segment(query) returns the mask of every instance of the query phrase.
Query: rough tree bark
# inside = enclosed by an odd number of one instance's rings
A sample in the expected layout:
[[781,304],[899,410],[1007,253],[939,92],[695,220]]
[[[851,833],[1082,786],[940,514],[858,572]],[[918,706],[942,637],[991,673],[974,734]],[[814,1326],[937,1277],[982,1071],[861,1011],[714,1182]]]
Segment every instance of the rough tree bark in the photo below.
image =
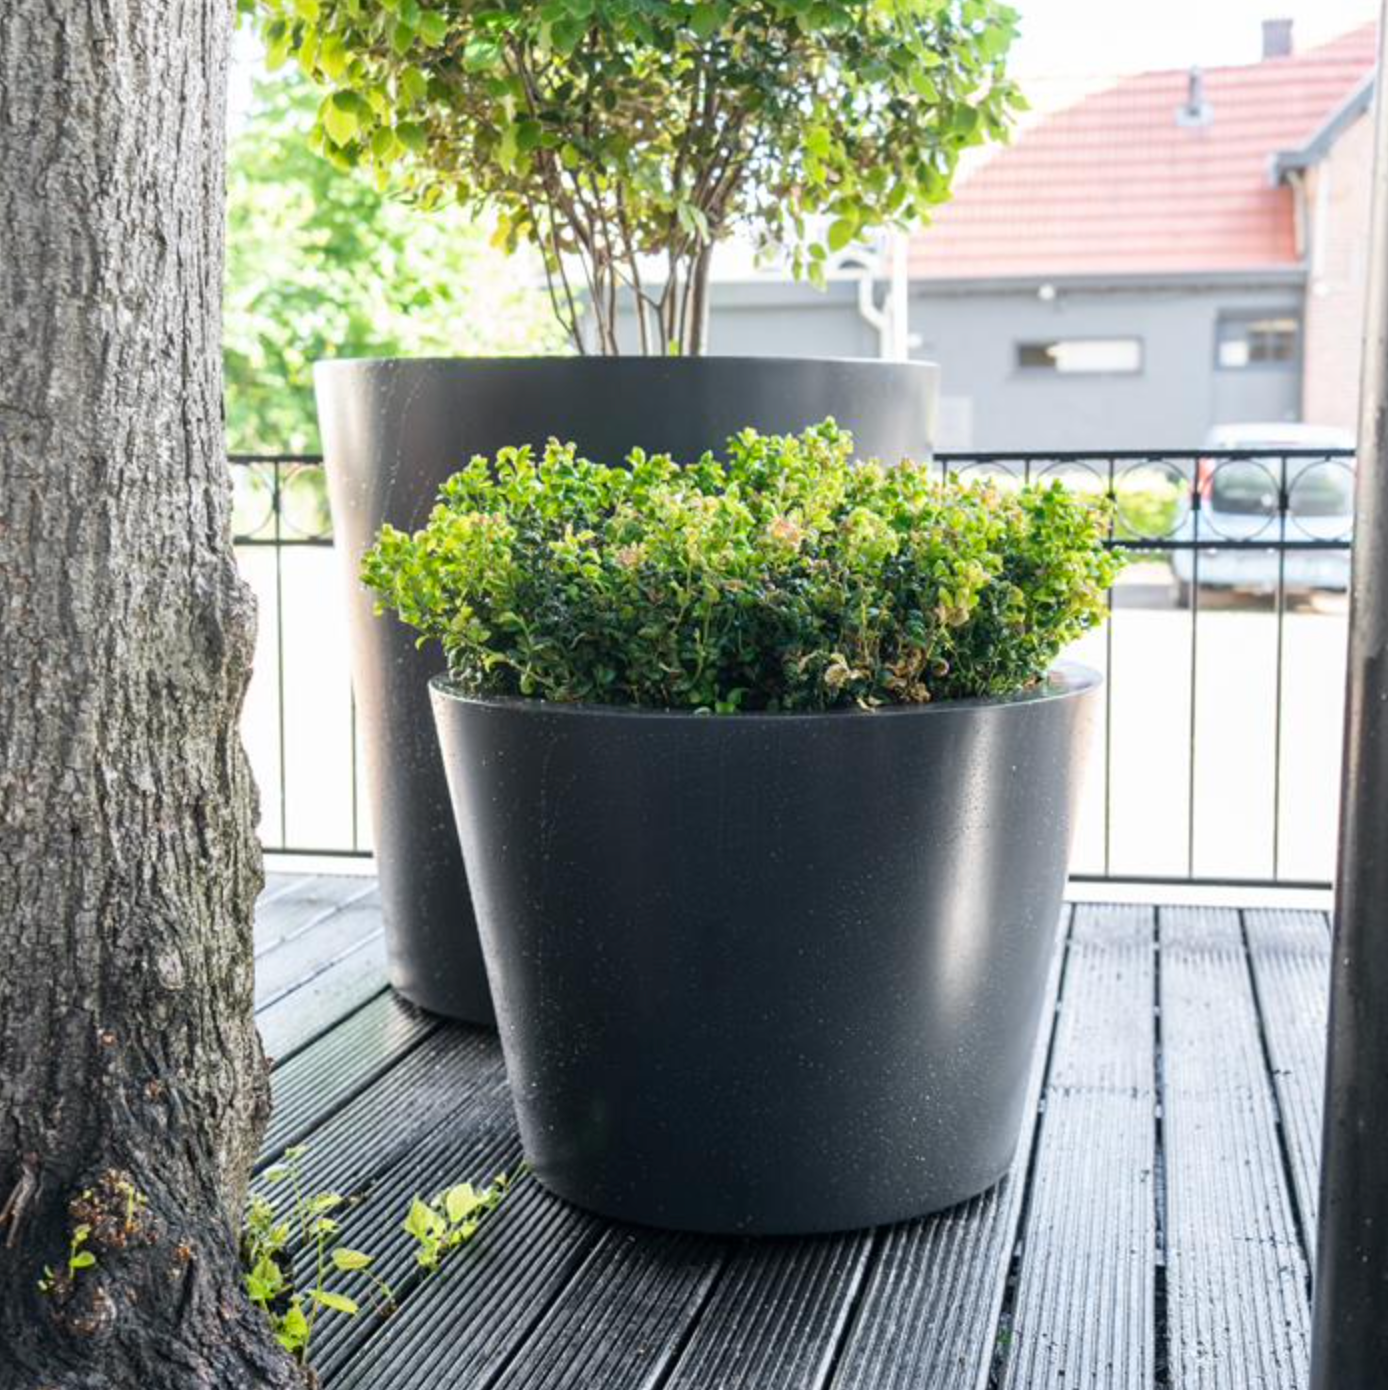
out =
[[[236,728],[254,640],[254,607],[232,564],[220,392],[224,89],[233,0],[4,0],[0,5],[0,944],[0,1386],[116,1389],[301,1384],[240,1292],[234,1236],[250,1164],[268,1107],[264,1066],[251,1018],[253,901],[261,876],[253,830],[254,792]],[[70,1245],[80,1225],[93,1262],[68,1273]]]

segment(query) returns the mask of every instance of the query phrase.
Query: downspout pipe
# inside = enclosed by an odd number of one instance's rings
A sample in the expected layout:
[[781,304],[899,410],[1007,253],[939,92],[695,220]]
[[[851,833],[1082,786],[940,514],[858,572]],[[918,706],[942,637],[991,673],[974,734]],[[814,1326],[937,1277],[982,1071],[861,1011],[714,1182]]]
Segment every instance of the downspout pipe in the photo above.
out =
[[891,331],[888,312],[877,305],[874,292],[875,277],[871,268],[862,271],[857,281],[859,315],[878,334],[878,357],[884,360],[890,359],[891,343]]
[[[1336,884],[1312,1348],[1312,1390],[1367,1390],[1388,1376],[1388,101],[1380,81],[1375,102],[1376,147],[1355,504],[1340,840]],[[1388,0],[1384,0],[1379,29],[1379,72],[1388,56]]]
[[888,274],[885,302],[879,307],[875,297],[875,278],[884,258],[879,256],[858,278],[858,313],[878,335],[878,357],[887,361],[910,361],[909,310],[909,273],[907,255],[907,236],[901,232],[895,231],[889,234],[890,241],[885,258]]

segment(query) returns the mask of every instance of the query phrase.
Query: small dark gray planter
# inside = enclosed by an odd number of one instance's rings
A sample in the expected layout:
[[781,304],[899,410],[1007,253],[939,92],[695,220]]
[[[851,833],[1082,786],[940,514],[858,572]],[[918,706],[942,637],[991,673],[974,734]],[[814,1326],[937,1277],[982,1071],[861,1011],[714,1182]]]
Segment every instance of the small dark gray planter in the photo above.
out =
[[1060,667],[1043,687],[1018,697],[862,713],[712,716],[460,698],[440,678],[431,692],[525,1148],[538,1178],[559,1195],[610,1217],[708,1232],[803,1233],[870,1226],[937,1211],[986,1189],[1007,1170],[1016,1145],[1063,892],[1081,768],[1100,677],[1080,667]]
[[854,432],[861,452],[888,460],[925,455],[932,444],[937,369],[929,364],[838,360],[569,358],[320,362],[315,378],[335,537],[345,586],[353,677],[393,984],[408,999],[430,1010],[477,1023],[493,1019],[468,889],[428,706],[427,682],[438,662],[394,616],[378,617],[358,578],[361,558],[384,522],[409,530],[424,524],[442,482],[475,455],[558,436],[600,460],[619,462],[636,446],[690,460],[748,424],[766,432],[797,431],[831,414]]

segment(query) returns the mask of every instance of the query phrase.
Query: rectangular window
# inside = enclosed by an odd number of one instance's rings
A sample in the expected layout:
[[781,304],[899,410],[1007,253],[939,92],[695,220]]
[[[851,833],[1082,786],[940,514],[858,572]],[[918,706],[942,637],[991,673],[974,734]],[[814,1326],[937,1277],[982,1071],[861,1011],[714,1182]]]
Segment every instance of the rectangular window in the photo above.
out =
[[1240,370],[1258,367],[1295,365],[1299,355],[1300,322],[1295,315],[1285,314],[1256,315],[1236,314],[1221,314],[1217,326],[1216,361],[1221,369]]
[[1139,338],[1074,338],[1031,341],[1017,343],[1017,365],[1020,370],[1030,373],[1081,374],[1132,374],[1142,370],[1142,344]]

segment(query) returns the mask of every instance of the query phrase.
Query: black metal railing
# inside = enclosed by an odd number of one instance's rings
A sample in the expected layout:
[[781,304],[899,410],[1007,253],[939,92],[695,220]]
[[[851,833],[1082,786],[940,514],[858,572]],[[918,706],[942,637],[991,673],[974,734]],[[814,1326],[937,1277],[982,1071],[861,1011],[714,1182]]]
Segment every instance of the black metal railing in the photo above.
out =
[[[1350,449],[1214,450],[940,454],[941,472],[996,478],[1001,486],[1054,479],[1113,499],[1112,545],[1133,560],[1110,594],[1111,621],[1075,651],[1107,675],[1095,773],[1076,851],[1077,879],[1325,888],[1333,871],[1353,463]],[[233,456],[237,486],[236,539],[244,570],[261,596],[260,657],[246,716],[247,739],[262,787],[262,832],[267,850],[293,854],[368,855],[370,839],[358,786],[360,762],[322,468],[313,456]]]

